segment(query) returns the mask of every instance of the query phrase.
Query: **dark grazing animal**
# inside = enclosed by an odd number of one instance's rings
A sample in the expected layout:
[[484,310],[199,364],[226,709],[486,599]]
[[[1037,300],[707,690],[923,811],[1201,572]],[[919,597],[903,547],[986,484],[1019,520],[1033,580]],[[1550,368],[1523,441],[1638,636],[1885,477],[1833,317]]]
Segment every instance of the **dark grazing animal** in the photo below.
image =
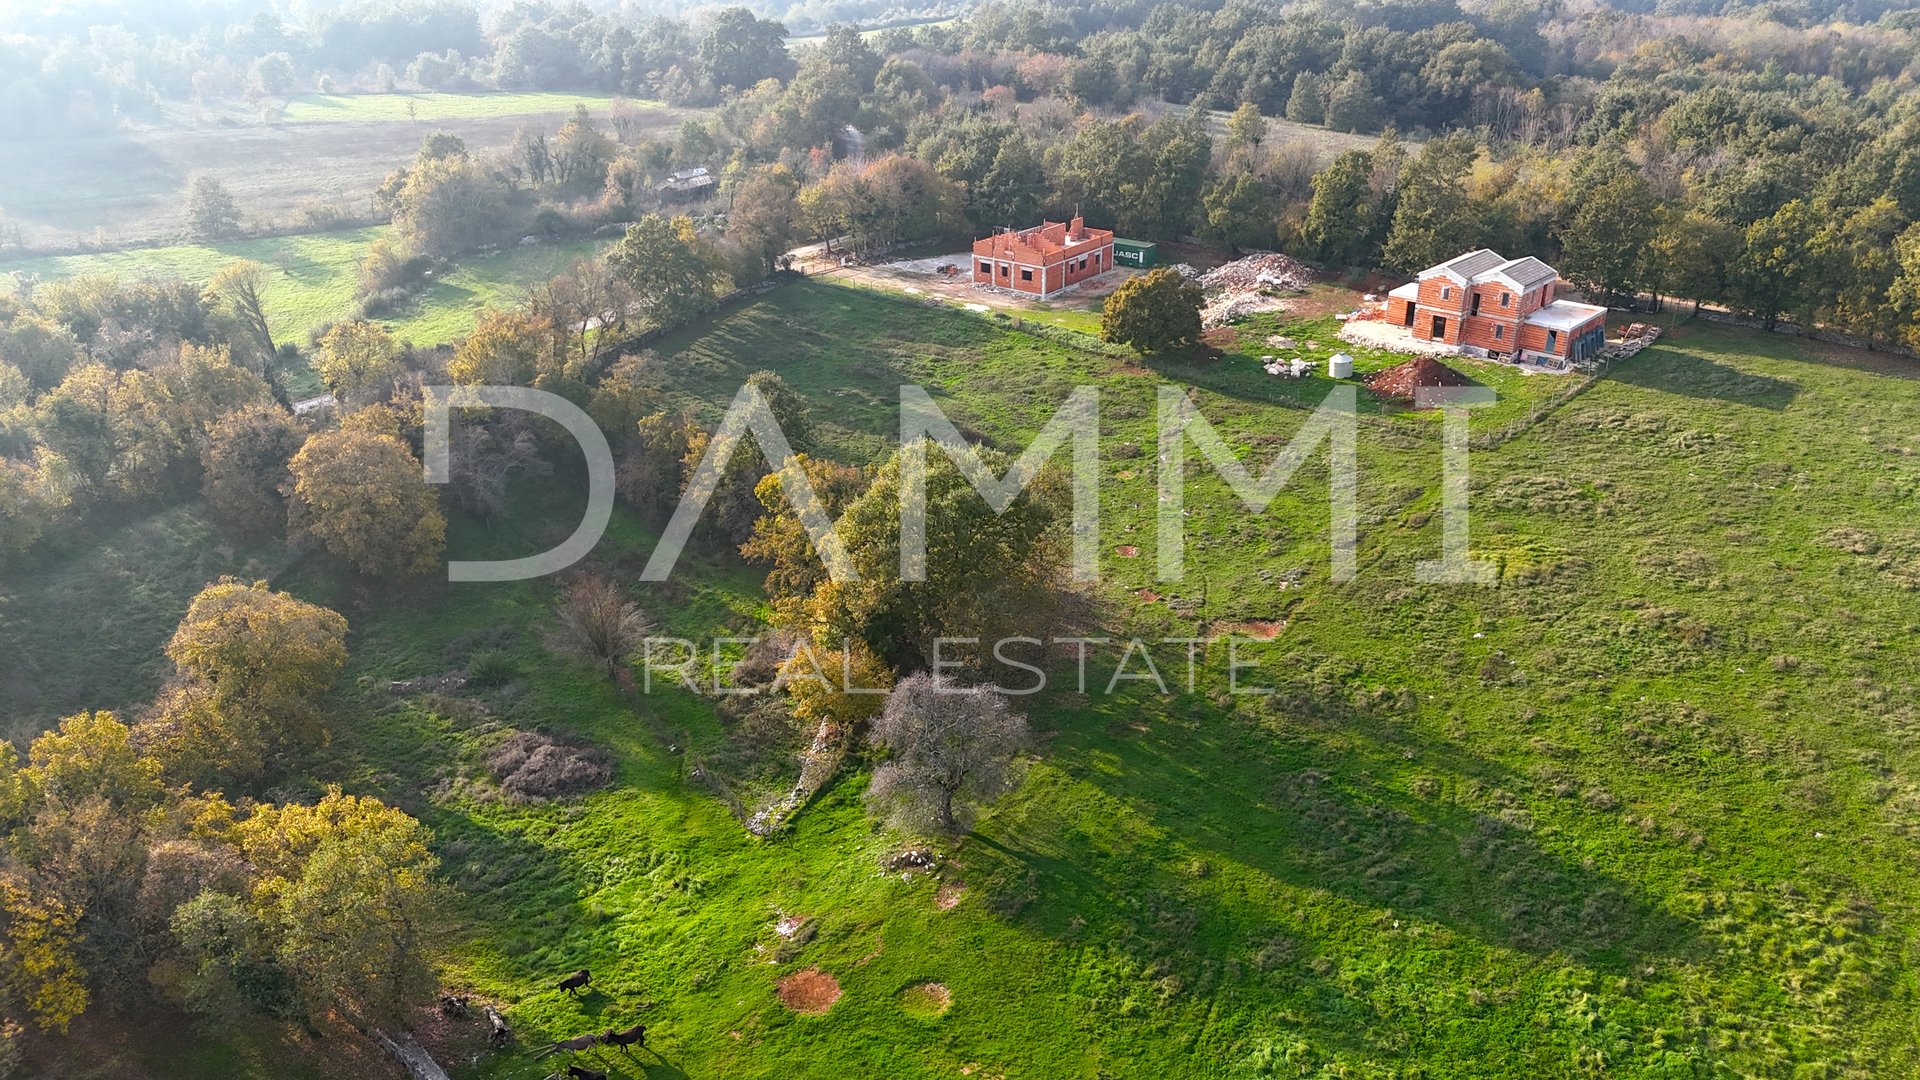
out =
[[588,969],[581,969],[559,981],[556,988],[573,996],[578,996],[581,989],[590,986],[593,977]]
[[590,1070],[577,1065],[570,1065],[567,1074],[573,1080],[607,1080],[608,1072],[599,1070]]
[[551,1044],[534,1055],[536,1060],[563,1052],[577,1052],[593,1047],[598,1041],[599,1036],[591,1032],[583,1035],[560,1041]]
[[636,1045],[645,1048],[646,1034],[646,1025],[637,1024],[627,1029],[618,1031],[609,1029],[600,1036],[600,1041],[606,1045],[619,1047],[625,1052],[631,1054],[629,1047]]

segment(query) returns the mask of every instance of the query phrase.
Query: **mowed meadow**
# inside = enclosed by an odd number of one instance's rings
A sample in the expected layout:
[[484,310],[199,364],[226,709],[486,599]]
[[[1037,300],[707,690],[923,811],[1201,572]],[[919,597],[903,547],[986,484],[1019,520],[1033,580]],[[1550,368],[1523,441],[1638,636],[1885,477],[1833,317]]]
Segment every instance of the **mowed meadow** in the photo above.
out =
[[[622,1077],[1901,1076],[1915,1073],[1915,838],[1920,829],[1915,637],[1920,631],[1920,370],[1908,362],[1690,322],[1472,463],[1473,554],[1497,566],[1491,587],[1419,584],[1415,564],[1440,557],[1438,425],[1432,416],[1371,408],[1360,418],[1359,575],[1330,580],[1325,452],[1310,457],[1266,514],[1254,517],[1189,453],[1186,577],[1154,579],[1155,388],[1174,383],[1257,469],[1299,431],[1324,377],[1299,385],[1256,375],[1261,333],[1286,332],[1330,347],[1323,322],[1261,324],[1215,364],[1153,368],[1073,336],[819,281],[788,287],[662,341],[662,399],[713,419],[749,373],[771,367],[810,400],[825,455],[865,464],[890,452],[901,382],[924,384],[963,429],[1012,449],[1024,445],[1073,386],[1098,386],[1102,407],[1102,580],[1091,598],[1088,637],[1203,638],[1190,693],[1184,645],[1153,648],[1166,687],[1113,679],[1120,646],[1091,647],[1083,694],[1064,655],[1048,691],[1019,700],[1041,738],[1023,784],[929,872],[902,874],[884,861],[907,845],[863,813],[864,771],[852,765],[780,836],[750,837],[715,790],[770,791],[791,778],[793,744],[705,696],[658,684],[631,709],[604,677],[549,651],[553,584],[385,586],[226,544],[188,506],[121,523],[95,545],[0,578],[0,649],[38,679],[5,703],[17,731],[81,707],[136,707],[164,677],[156,657],[188,598],[215,573],[254,573],[349,616],[353,662],[332,700],[334,774],[423,818],[462,901],[443,945],[449,984],[501,1003],[525,1049],[590,1030],[647,1022],[649,1049],[594,1064]],[[664,585],[636,580],[656,536],[622,511],[596,553],[673,637],[751,636],[765,626],[759,572],[729,559],[690,557]],[[571,802],[514,803],[484,778],[487,751],[520,729],[577,737],[612,750],[613,786]],[[73,1051],[71,1076],[203,1076],[205,1067],[274,1075],[274,1047],[201,1043],[185,1032]],[[494,528],[455,519],[451,558],[522,555],[570,528],[582,501],[567,469],[520,492],[518,513]],[[1469,369],[1523,408],[1475,419],[1489,431],[1561,397],[1562,381]],[[458,1076],[534,1080],[554,1064],[454,1041]],[[807,968],[832,976],[842,995],[819,1016],[789,1010],[776,982]],[[575,1001],[550,986],[578,966],[595,971],[594,991]],[[1225,635],[1241,634],[1239,684],[1272,693],[1229,692]],[[439,680],[485,653],[488,677],[458,690]],[[76,589],[108,617],[67,617]]]

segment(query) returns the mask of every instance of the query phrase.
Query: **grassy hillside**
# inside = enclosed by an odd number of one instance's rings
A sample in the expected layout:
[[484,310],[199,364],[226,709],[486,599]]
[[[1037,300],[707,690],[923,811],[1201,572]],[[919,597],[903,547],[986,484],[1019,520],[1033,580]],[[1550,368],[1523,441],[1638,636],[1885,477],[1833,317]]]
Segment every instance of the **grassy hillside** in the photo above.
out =
[[[388,229],[384,226],[204,245],[190,244],[80,255],[0,261],[0,274],[21,273],[51,280],[93,273],[174,278],[203,283],[234,259],[252,259],[274,270],[265,294],[275,338],[307,346],[308,330],[317,325],[354,317],[358,266],[370,242]],[[427,288],[407,311],[382,321],[400,337],[424,345],[453,341],[469,332],[482,308],[512,300],[520,289],[555,275],[574,259],[594,251],[594,241],[582,240],[514,248],[464,258],[453,270]]]
[[[1026,781],[933,876],[882,872],[881,857],[900,846],[861,813],[862,773],[850,770],[779,839],[753,840],[690,773],[691,760],[751,788],[783,779],[791,747],[684,691],[657,691],[632,713],[601,678],[546,651],[552,585],[367,587],[305,562],[276,580],[349,614],[353,655],[330,770],[425,817],[465,898],[465,931],[448,955],[453,980],[504,1002],[526,1045],[644,1018],[653,1048],[617,1075],[763,1077],[1900,1076],[1918,1068],[1914,864],[1920,805],[1914,637],[1919,623],[1920,380],[1912,366],[1725,328],[1683,327],[1514,441],[1473,459],[1474,554],[1499,564],[1495,587],[1420,585],[1413,565],[1439,555],[1438,452],[1429,417],[1378,413],[1362,419],[1360,578],[1328,580],[1325,456],[1310,459],[1267,516],[1249,517],[1214,479],[1192,475],[1186,581],[1153,580],[1153,455],[1153,390],[1163,379],[1190,385],[1205,416],[1264,463],[1307,415],[1233,358],[1205,370],[1161,370],[876,293],[812,283],[785,289],[660,346],[673,380],[662,392],[712,414],[748,372],[772,366],[813,400],[828,453],[860,462],[886,453],[900,381],[927,384],[958,422],[1013,445],[1031,436],[1072,385],[1100,386],[1104,437],[1102,633],[1206,638],[1255,621],[1278,627],[1273,644],[1241,649],[1265,695],[1228,694],[1221,645],[1202,650],[1196,692],[1185,693],[1182,647],[1154,649],[1171,694],[1136,682],[1104,695],[1119,650],[1093,649],[1084,695],[1067,667],[1050,691],[1020,701],[1045,739]],[[661,587],[634,582],[653,535],[624,514],[599,550],[673,636],[753,633],[764,605],[754,571],[696,558]],[[488,793],[479,759],[510,728],[586,737],[615,751],[617,785],[571,804],[514,804]],[[503,527],[456,526],[453,558],[523,554],[576,512],[564,471]],[[390,691],[390,683],[455,670],[481,645],[503,648],[517,673],[504,687],[452,696]],[[845,992],[823,1016],[791,1013],[774,994],[777,978],[816,965]],[[155,628],[67,639],[104,666],[159,649]],[[0,608],[28,627],[61,627],[52,598],[6,578]],[[461,1066],[466,1077],[540,1078],[552,1065],[511,1054]],[[557,973],[593,968],[597,992],[577,1002],[547,988]],[[928,1017],[906,991],[929,980],[946,984],[952,1008]],[[202,547],[187,534],[145,557],[190,565]],[[777,920],[810,919],[811,933],[782,937]]]
[[[599,114],[615,100],[611,95],[556,92],[500,92],[430,93],[306,94],[287,99],[281,118],[286,122],[436,121],[569,112],[582,105]],[[637,108],[659,108],[662,104],[644,99],[626,99]]]

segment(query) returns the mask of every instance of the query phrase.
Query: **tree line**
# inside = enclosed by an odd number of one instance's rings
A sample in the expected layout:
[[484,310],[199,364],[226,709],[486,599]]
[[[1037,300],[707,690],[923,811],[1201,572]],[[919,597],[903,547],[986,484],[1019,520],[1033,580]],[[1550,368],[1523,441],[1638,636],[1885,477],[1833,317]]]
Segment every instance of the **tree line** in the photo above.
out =
[[[223,1027],[263,1016],[313,1026],[330,1015],[367,1030],[399,1023],[437,987],[427,949],[445,903],[428,831],[404,811],[327,786],[298,802],[264,797],[269,784],[292,781],[329,735],[319,706],[346,660],[346,621],[336,613],[256,584],[223,578],[196,597],[165,651],[176,673],[158,699],[131,719],[100,711],[69,716],[31,742],[23,759],[10,744],[0,744],[0,1003],[5,1013],[59,1033],[89,1010],[125,1011],[164,1003]],[[21,1027],[11,1018],[0,1032],[0,1062],[18,1064]]]

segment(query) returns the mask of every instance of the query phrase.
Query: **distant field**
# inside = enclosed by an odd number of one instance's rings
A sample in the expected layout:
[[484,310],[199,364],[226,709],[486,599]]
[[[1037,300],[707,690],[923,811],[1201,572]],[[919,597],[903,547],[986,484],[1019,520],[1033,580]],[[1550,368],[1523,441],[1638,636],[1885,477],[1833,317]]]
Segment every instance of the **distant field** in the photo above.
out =
[[[0,206],[29,247],[102,246],[169,240],[184,234],[183,193],[192,174],[204,171],[228,185],[244,215],[277,223],[297,220],[304,203],[318,203],[367,214],[372,190],[395,168],[409,160],[427,134],[442,129],[462,137],[476,153],[508,146],[516,128],[531,124],[555,131],[577,104],[585,104],[605,124],[612,98],[597,95],[531,94],[393,95],[300,98],[288,108],[288,122],[265,123],[256,117],[178,115],[155,127],[91,133],[74,137],[0,142]],[[637,101],[643,133],[667,133],[696,112]],[[405,102],[417,102],[417,121],[406,118]]]
[[[109,273],[127,277],[168,277],[204,283],[233,259],[252,259],[276,270],[265,294],[275,338],[306,346],[310,327],[353,317],[358,263],[372,240],[388,231],[382,226],[209,245],[178,245],[82,255],[0,261],[0,274],[19,272],[53,280],[91,273]],[[427,289],[412,310],[399,317],[383,320],[400,337],[425,346],[453,340],[470,331],[481,308],[512,298],[519,289],[552,276],[573,260],[594,250],[594,241],[582,240],[509,249],[468,259]]]
[[[863,30],[861,35],[868,39],[892,29],[912,29],[950,26],[958,20],[957,15],[941,18],[899,23]],[[787,43],[790,49],[798,47],[817,45],[826,38],[824,32],[797,36],[790,36]]]
[[[1323,164],[1347,150],[1356,149],[1370,149],[1377,145],[1379,136],[1340,132],[1321,126],[1300,123],[1279,118],[1268,118],[1268,135],[1264,146],[1271,148],[1294,142],[1306,142],[1314,146],[1317,159]],[[1229,111],[1209,110],[1207,116],[1207,127],[1210,135],[1217,139],[1224,138]],[[1415,146],[1420,141],[1402,136],[1402,141]]]
[[[305,94],[287,100],[282,119],[290,123],[325,121],[434,121],[569,112],[580,105],[596,112],[609,108],[614,99],[611,95],[546,92],[481,92],[465,93]],[[628,103],[639,108],[664,108],[661,102],[628,99]]]

